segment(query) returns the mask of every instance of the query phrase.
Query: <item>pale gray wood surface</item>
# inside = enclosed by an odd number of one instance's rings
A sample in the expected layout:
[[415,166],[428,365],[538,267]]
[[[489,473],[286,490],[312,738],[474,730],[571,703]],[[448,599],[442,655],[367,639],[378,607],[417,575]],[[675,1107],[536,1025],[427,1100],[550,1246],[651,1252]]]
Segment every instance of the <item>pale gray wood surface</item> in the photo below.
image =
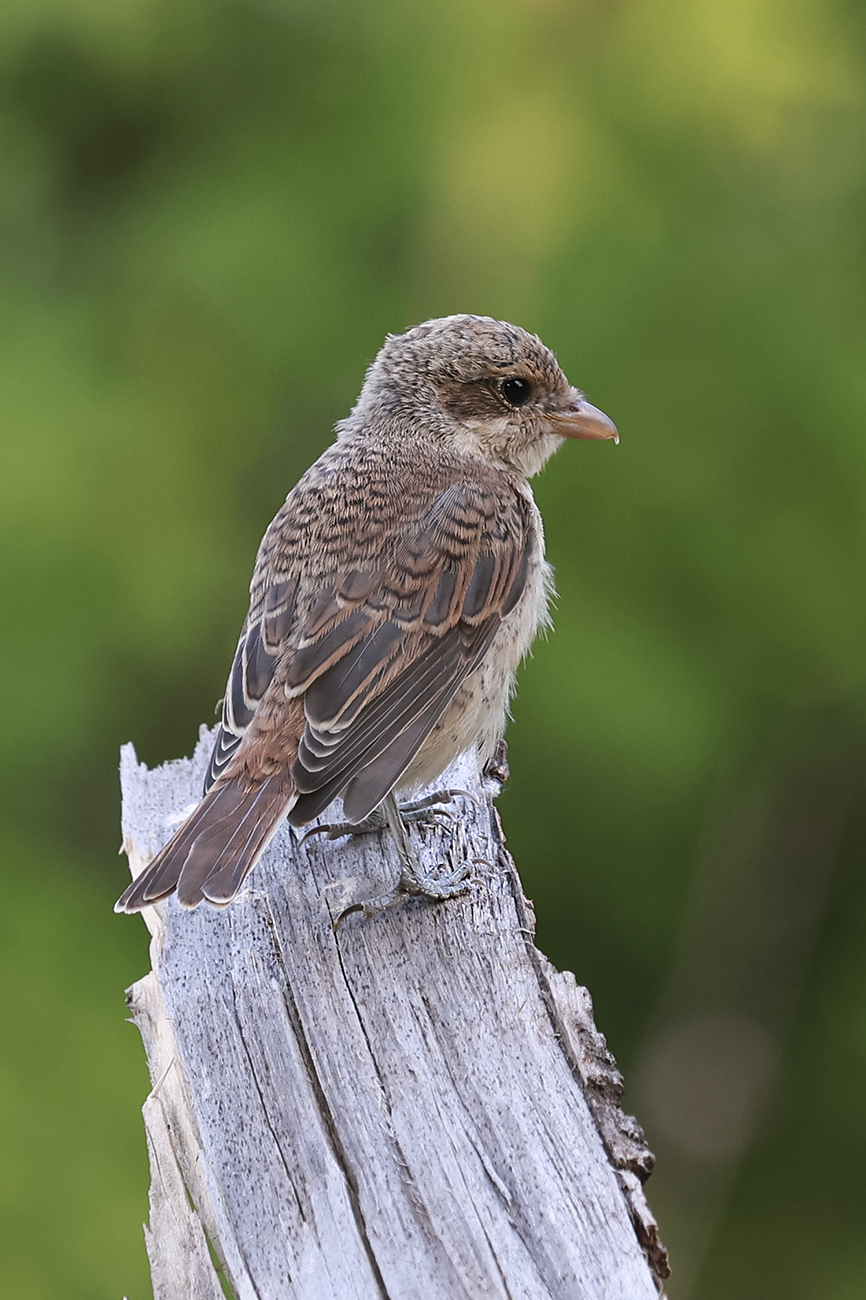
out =
[[[387,833],[328,842],[319,837],[305,843],[285,825],[231,907],[183,912],[174,900],[147,910],[153,970],[130,990],[129,1002],[145,1042],[154,1089],[144,1108],[152,1167],[149,1250],[156,1300],[220,1296],[208,1239],[238,1300],[482,1300],[655,1300],[666,1262],[640,1184],[652,1163],[638,1126],[618,1109],[621,1080],[594,1024],[588,996],[569,974],[554,971],[533,945],[533,921],[489,798],[498,789],[464,756],[444,779],[475,797],[455,800],[452,828],[413,830],[412,841],[427,862],[479,860],[470,892],[442,905],[411,899],[369,918],[351,914],[335,931],[334,921],[351,901],[383,894],[399,873],[394,848]],[[211,738],[205,729],[195,755],[149,773],[128,745],[121,756],[124,843],[136,874],[198,797]]]

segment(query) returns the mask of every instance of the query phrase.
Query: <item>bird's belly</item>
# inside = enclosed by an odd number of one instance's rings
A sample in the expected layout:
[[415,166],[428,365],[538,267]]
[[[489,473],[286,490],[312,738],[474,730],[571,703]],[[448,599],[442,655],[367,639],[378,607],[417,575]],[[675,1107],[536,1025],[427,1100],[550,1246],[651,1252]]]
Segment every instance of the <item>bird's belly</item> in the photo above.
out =
[[476,746],[479,752],[479,763],[482,767],[492,755],[497,742],[504,733],[508,717],[508,707],[514,688],[516,670],[541,628],[549,624],[549,605],[553,590],[552,568],[540,559],[528,577],[525,591],[515,610],[503,623],[480,665],[465,680],[401,780],[399,790],[404,794],[416,791],[436,780],[458,754]]

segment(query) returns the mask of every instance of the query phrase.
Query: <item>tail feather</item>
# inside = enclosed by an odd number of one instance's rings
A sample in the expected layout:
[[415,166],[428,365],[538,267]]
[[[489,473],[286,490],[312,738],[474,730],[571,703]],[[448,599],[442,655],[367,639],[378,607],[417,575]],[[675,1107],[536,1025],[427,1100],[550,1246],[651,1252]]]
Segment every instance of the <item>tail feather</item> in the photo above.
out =
[[196,809],[143,872],[133,881],[115,905],[115,911],[133,913],[164,898],[177,889],[179,901],[183,907],[194,908],[205,898],[217,905],[225,905],[233,899],[276,831],[291,803],[294,789],[289,771],[283,770],[250,788],[243,776],[239,775],[212,786]]

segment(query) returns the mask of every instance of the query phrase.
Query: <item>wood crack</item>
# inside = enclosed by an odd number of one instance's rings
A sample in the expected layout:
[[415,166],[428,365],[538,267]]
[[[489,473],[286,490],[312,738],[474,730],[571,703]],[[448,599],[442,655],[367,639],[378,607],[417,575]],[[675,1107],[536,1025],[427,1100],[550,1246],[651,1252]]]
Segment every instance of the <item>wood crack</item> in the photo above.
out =
[[[134,1004],[154,1083],[184,1144],[183,1161],[202,1221],[190,1212],[159,1105],[145,1106],[153,1179],[148,1245],[157,1300],[217,1300],[217,1282],[201,1229],[219,1242],[238,1300],[277,1296],[282,1300],[510,1300],[656,1300],[657,1234],[639,1183],[650,1163],[639,1129],[618,1120],[619,1076],[593,1023],[588,995],[547,964],[534,945],[534,923],[474,759],[467,754],[443,778],[449,788],[471,793],[460,825],[460,852],[495,866],[462,897],[436,906],[406,905],[346,923],[335,937],[322,894],[381,877],[386,841],[297,844],[289,833],[278,834],[230,909],[185,911],[171,901],[149,910],[154,971],[135,987]],[[124,840],[127,845],[161,843],[171,816],[197,798],[213,741],[206,731],[194,758],[147,773],[129,747],[123,755]],[[441,863],[446,835],[418,836],[422,866]],[[201,1258],[192,1285],[189,1260],[195,1241]]]
[[[295,1032],[297,1044],[303,1057],[309,1080],[317,1101],[324,1129],[327,1134],[333,1155],[344,1177],[359,1236],[366,1254],[382,1300],[390,1300],[370,1238],[360,1201],[357,1180],[339,1134],[338,1127],[316,1067],[309,1041],[305,1032],[301,1016],[293,996],[290,981],[286,979],[283,993],[287,1014]],[[351,989],[346,985],[351,997]],[[284,973],[286,965],[282,962]]]

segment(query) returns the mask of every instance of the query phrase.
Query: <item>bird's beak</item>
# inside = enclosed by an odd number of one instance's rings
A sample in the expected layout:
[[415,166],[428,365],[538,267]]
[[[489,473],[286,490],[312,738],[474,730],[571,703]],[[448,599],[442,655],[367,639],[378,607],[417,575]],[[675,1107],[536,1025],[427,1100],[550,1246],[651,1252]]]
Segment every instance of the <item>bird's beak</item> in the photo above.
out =
[[592,440],[600,440],[613,439],[616,444],[620,441],[617,428],[607,415],[587,401],[577,390],[572,390],[573,400],[569,406],[556,414],[553,418],[555,432],[565,437]]

